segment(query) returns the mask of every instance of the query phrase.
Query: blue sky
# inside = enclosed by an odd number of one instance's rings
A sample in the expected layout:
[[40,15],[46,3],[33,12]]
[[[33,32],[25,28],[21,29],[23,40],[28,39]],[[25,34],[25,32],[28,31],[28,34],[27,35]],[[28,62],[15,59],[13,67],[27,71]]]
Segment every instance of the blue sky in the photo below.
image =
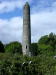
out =
[[48,34],[51,32],[55,33],[56,35],[56,0],[0,0],[0,40],[4,43],[8,43],[12,41],[17,41],[22,42],[22,32],[23,28],[22,30],[23,24],[23,7],[26,2],[29,2],[31,10],[31,38],[32,42],[37,42],[41,36]]

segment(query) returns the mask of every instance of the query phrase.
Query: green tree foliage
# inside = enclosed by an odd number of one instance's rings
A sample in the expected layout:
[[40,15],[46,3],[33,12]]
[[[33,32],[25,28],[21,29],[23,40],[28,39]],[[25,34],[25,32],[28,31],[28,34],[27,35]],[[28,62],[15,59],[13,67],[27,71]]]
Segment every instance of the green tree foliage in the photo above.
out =
[[39,54],[48,55],[46,56],[50,55],[48,56],[53,55],[54,55],[53,49],[54,48],[50,45],[41,44],[38,46]]
[[55,55],[56,51],[56,37],[55,39],[56,35],[52,33],[51,33],[48,35],[42,36],[38,42],[38,49],[40,54],[44,54],[42,53],[49,55]]
[[21,43],[17,42],[12,42],[10,43],[5,46],[5,50],[6,52],[17,53],[22,54],[22,48]]
[[46,36],[42,36],[38,42],[40,44],[48,44],[49,38],[48,40],[48,35],[44,35]]
[[36,56],[38,54],[37,50],[38,52],[38,48],[37,43],[32,43],[31,46],[31,51],[34,56]]
[[3,43],[0,41],[0,52],[5,52]]
[[56,36],[52,33],[50,33],[49,36],[49,44],[52,46],[54,46],[55,42],[56,41],[54,37]]

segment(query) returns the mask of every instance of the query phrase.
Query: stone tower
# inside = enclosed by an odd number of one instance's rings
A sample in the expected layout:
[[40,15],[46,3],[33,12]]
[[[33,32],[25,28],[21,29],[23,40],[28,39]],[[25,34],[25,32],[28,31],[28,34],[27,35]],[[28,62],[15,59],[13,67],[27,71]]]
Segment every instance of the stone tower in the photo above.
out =
[[31,42],[31,32],[30,19],[30,7],[27,1],[25,5],[24,4],[23,13],[23,38],[22,36],[23,40],[22,47],[23,55],[26,55],[31,56],[30,48]]

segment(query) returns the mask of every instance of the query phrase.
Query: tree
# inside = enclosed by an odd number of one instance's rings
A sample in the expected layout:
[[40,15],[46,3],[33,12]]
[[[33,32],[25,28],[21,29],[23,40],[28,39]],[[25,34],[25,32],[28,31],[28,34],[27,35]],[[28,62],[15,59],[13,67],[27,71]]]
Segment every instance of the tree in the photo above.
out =
[[0,52],[5,52],[3,43],[0,41]]
[[49,44],[52,46],[54,46],[55,41],[54,34],[51,32],[49,35]]
[[41,44],[47,44],[49,40],[48,37],[48,35],[44,35],[46,36],[42,36],[39,40],[38,43]]
[[54,48],[50,45],[49,45],[42,44],[38,45],[39,54],[45,55],[49,56],[54,55],[54,51],[53,53]]
[[51,32],[49,35],[49,39],[52,40],[54,40],[54,34]]
[[5,50],[6,52],[17,53],[22,54],[22,48],[21,43],[17,42],[12,42],[10,43],[5,46]]
[[39,53],[43,54],[44,52],[44,54],[47,53],[49,53],[46,55],[54,55],[55,52],[56,54],[55,50],[56,46],[56,38],[54,37],[56,37],[53,33],[49,33],[51,34],[43,36],[39,39],[38,43],[38,47]]
[[31,51],[34,56],[36,56],[38,53],[37,49],[38,51],[38,48],[37,43],[32,43],[31,46]]

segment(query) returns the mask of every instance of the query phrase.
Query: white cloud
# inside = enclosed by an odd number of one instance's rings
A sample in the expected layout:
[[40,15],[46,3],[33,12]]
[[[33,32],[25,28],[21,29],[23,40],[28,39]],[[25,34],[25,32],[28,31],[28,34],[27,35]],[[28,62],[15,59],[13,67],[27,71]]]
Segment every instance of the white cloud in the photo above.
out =
[[32,13],[42,12],[45,11],[43,12],[48,12],[55,11],[56,13],[56,1],[51,2],[53,1],[50,2],[49,0],[40,0],[38,4],[38,1],[37,1],[35,6],[34,4],[32,9],[31,7]]
[[17,41],[21,41],[22,39],[21,40],[22,36],[22,18],[20,17],[14,17],[8,20],[6,20],[0,19],[0,41],[1,39],[4,43],[8,43],[10,41],[15,41],[13,40]]
[[32,0],[2,0],[0,3],[0,13],[5,13],[10,12],[16,9],[17,8],[22,9],[24,4],[26,3],[24,2],[29,2],[30,5],[34,7],[30,9],[32,9],[32,12],[36,12],[41,10],[42,12],[44,10],[45,11],[49,10],[48,11],[56,10],[56,2],[52,1],[54,2],[51,1],[51,2],[48,0],[42,0],[36,1],[36,5],[32,4],[34,1]]
[[[56,33],[56,12],[43,12],[39,13],[36,13],[30,17],[32,17],[32,40],[33,42],[38,40],[40,37],[49,33],[52,32]],[[33,39],[34,37],[34,41]]]
[[21,2],[16,1],[13,1],[9,2],[4,2],[0,3],[0,13],[8,12],[12,11],[16,8],[22,8],[23,2],[19,1]]
[[[32,38],[32,42],[37,42],[40,37],[49,33],[52,32],[56,33],[56,12],[43,12],[39,13],[36,13],[31,15],[31,28]],[[23,26],[22,17],[14,17],[8,20],[6,20],[0,19],[0,40],[1,40],[5,43],[7,43],[11,41],[18,41],[22,42],[22,29],[23,31],[22,26]]]
[[26,1],[30,2],[29,3],[33,0],[12,0],[10,1],[2,1],[0,4],[0,13],[5,13],[10,12],[16,9],[17,8],[23,9],[22,8]]
[[[56,2],[52,2],[51,6],[49,3],[50,7],[48,5],[48,1],[47,3],[42,2],[45,0],[41,0],[43,1],[40,0],[40,2],[39,6],[38,3],[35,7],[34,5],[32,9],[31,8],[32,13],[31,17],[32,21],[31,19],[32,23],[31,21],[32,25],[32,42],[37,42],[40,37],[44,35],[49,34],[51,32],[56,33]],[[47,4],[48,7],[46,9],[45,6]],[[45,2],[46,2],[47,1],[45,1]]]
[[[31,14],[31,28],[32,38],[32,42],[37,42],[39,38],[43,35],[45,35],[51,32],[52,32],[56,33],[56,2],[55,2],[50,6],[52,7],[48,7],[46,11],[45,8],[43,11],[37,12],[38,7],[37,6],[33,7],[33,9],[31,11],[33,10],[35,12]],[[22,41],[22,28],[23,22],[22,21],[22,17],[13,17],[9,19],[1,19],[0,17],[0,40],[1,40],[5,43],[7,43],[11,41]],[[3,12],[8,12],[13,10],[17,7],[18,8],[22,8],[23,2],[25,2],[25,0],[23,1],[24,0],[19,0],[19,4],[20,2],[19,7],[17,3],[14,3],[10,2],[12,3],[8,2],[9,3],[5,2],[4,5],[2,1],[2,4],[0,6],[0,12],[1,10],[0,14],[1,12],[5,13]]]

